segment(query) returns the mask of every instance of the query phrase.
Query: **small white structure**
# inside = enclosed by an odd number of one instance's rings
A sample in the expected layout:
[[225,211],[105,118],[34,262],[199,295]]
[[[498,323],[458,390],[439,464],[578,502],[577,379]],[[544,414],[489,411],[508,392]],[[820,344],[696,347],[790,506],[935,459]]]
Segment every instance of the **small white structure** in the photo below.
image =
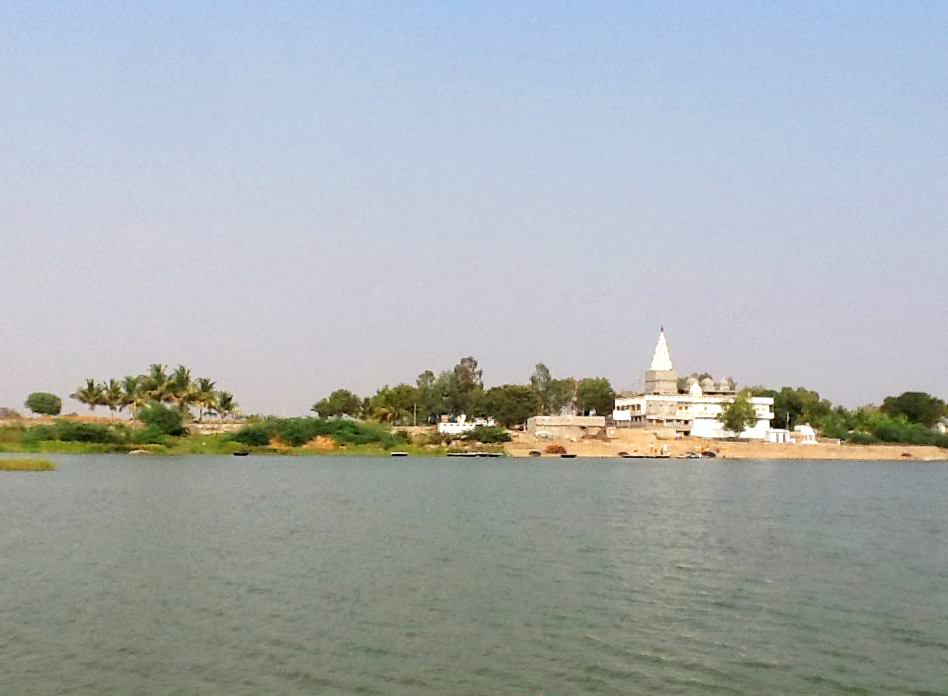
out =
[[766,442],[776,444],[788,444],[793,442],[790,431],[785,429],[768,429],[766,436]]
[[494,426],[495,422],[493,418],[476,418],[472,420],[468,421],[466,415],[462,414],[453,421],[447,421],[439,422],[437,427],[440,434],[460,435],[471,431],[478,427],[487,427]]
[[942,419],[934,426],[936,431],[940,434],[944,434],[948,433],[948,419]]
[[801,444],[817,444],[816,433],[814,429],[808,424],[794,426],[794,442]]

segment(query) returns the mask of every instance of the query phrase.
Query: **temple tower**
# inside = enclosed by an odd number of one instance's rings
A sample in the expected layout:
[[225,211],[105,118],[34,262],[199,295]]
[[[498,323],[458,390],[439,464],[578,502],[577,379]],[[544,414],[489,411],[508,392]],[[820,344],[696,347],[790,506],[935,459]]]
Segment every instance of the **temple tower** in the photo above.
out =
[[650,367],[645,374],[645,394],[674,395],[678,393],[677,384],[677,373],[673,366],[670,356],[664,332],[662,326],[655,349]]

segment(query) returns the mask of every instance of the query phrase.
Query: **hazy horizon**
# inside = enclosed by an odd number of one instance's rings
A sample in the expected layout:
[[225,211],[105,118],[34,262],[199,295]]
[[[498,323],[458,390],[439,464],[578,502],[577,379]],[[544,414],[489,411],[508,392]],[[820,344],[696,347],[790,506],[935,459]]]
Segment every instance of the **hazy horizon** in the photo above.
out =
[[67,4],[12,2],[0,6],[0,355],[0,405],[21,410],[28,392],[49,390],[64,398],[64,413],[83,407],[65,398],[84,381],[142,373],[150,363],[183,364],[233,393],[245,413],[301,414],[336,387],[362,394],[476,357],[488,385],[526,381],[538,361],[556,376],[605,376],[620,390],[639,385],[662,324],[679,374],[705,371],[746,384],[806,386],[851,407],[912,389],[948,398],[945,268],[948,261],[948,6],[944,3],[682,3],[633,7],[626,3],[330,4]]

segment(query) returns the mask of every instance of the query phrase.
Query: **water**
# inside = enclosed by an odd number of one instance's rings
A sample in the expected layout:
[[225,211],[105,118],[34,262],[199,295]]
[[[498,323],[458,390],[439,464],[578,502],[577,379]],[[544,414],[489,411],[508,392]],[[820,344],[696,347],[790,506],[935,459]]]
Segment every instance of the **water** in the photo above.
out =
[[297,458],[155,458],[63,456],[57,473],[0,473],[0,695],[99,694],[472,694],[947,694],[948,683],[948,465],[933,463]]

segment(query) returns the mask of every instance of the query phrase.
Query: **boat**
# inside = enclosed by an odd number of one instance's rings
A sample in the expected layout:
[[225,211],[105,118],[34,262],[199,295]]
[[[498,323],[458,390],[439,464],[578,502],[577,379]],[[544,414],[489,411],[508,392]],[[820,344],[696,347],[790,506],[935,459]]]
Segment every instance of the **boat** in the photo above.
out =
[[234,456],[248,456],[250,453],[247,451],[236,451],[231,454]]
[[561,453],[560,456],[562,458],[576,458],[577,455],[574,453]]
[[405,457],[409,456],[408,452],[400,451],[394,451],[390,453],[390,456],[395,457]]

